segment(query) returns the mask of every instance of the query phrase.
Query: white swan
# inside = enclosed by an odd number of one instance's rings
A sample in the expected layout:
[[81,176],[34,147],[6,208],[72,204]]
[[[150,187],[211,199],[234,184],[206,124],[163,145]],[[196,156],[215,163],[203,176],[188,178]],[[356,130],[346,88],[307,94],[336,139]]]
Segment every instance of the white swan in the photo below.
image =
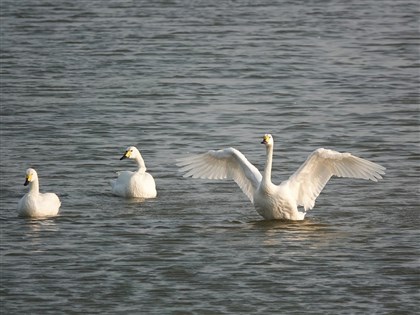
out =
[[157,194],[155,182],[153,178],[150,174],[146,172],[146,167],[143,159],[139,151],[136,147],[132,146],[127,148],[124,154],[120,159],[121,160],[126,158],[133,159],[137,162],[138,170],[134,172],[130,171],[126,171],[118,172],[118,178],[115,180],[111,180],[112,192],[116,195],[123,197],[130,198],[155,198]]
[[[277,186],[271,182],[271,175],[273,151],[273,137],[269,134],[265,134],[262,143],[266,145],[267,157],[264,171],[262,175],[255,166],[250,163],[242,153],[233,148],[229,148],[217,151],[210,150],[205,154],[179,159],[177,165],[181,167],[180,171],[187,173],[183,177],[214,179],[233,179],[253,203],[258,213],[267,220],[276,219],[303,220],[307,211],[314,207],[316,199],[328,181],[332,176],[368,179],[375,181],[382,178],[385,168],[377,164],[347,153],[342,153],[321,148],[314,151],[300,168],[288,179]],[[298,206],[304,207],[304,212],[298,211]]]
[[54,216],[58,214],[61,203],[58,197],[55,193],[39,193],[39,182],[37,173],[34,169],[30,168],[26,170],[26,180],[24,184],[26,187],[29,183],[29,192],[24,195],[20,200],[18,204],[18,208],[19,216],[25,217],[38,218]]

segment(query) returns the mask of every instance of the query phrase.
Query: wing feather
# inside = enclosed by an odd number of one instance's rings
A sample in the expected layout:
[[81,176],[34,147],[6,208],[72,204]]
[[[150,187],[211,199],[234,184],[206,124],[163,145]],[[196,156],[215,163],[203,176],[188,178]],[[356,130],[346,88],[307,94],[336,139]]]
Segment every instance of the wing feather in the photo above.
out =
[[233,179],[253,203],[253,196],[261,181],[262,175],[255,166],[251,164],[241,152],[233,148],[228,148],[226,149],[216,151],[212,150],[204,154],[183,158],[176,160],[181,172],[185,172],[184,177],[200,178],[205,179]]
[[298,205],[303,206],[305,211],[313,208],[316,199],[331,177],[332,176],[355,178],[365,179],[375,181],[382,178],[381,175],[385,174],[385,168],[377,164],[361,158],[354,156],[349,153],[341,153],[331,150],[321,148],[314,151],[294,174],[285,182],[289,187],[290,191],[294,194]]

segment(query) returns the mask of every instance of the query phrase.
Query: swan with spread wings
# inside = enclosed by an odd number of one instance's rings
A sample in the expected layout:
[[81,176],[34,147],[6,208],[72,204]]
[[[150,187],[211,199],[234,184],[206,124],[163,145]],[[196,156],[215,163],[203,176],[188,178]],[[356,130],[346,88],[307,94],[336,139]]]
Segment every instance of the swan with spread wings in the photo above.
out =
[[[254,205],[257,212],[267,220],[279,219],[290,220],[303,220],[307,211],[314,207],[316,199],[326,184],[332,176],[365,179],[377,182],[385,173],[385,168],[377,164],[355,156],[349,153],[341,153],[332,150],[320,148],[311,153],[307,159],[295,173],[287,180],[278,185],[273,184],[271,180],[274,141],[272,135],[265,134],[261,143],[266,146],[266,163],[262,175],[255,166],[251,164],[241,152],[233,148],[229,148],[217,151],[211,150],[204,154],[179,159],[177,165],[181,167],[180,171],[185,172],[184,177],[188,177],[208,179],[233,179],[247,196]],[[299,211],[299,207],[303,207],[303,211]]]

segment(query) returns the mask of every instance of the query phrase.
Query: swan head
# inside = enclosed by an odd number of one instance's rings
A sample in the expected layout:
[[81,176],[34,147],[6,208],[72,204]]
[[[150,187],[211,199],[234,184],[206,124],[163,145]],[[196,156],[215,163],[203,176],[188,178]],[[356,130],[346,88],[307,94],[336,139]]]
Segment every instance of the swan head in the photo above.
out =
[[26,170],[26,179],[24,185],[25,186],[26,186],[30,183],[38,179],[37,173],[34,169],[30,168]]
[[127,148],[124,154],[120,159],[121,160],[125,159],[126,158],[130,159],[134,159],[140,154],[137,148],[133,146],[131,146]]
[[265,134],[263,137],[263,139],[261,143],[266,145],[267,146],[272,146],[273,144],[273,138],[271,134]]

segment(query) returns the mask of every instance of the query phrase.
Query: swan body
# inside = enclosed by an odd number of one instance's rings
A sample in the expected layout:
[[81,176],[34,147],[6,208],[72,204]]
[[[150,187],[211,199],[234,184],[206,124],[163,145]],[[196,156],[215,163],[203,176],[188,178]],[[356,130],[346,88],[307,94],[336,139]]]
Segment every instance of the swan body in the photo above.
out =
[[38,218],[54,216],[58,214],[61,203],[58,197],[55,193],[39,193],[39,181],[37,173],[34,169],[30,168],[26,172],[26,179],[24,184],[25,186],[29,185],[29,191],[22,197],[18,203],[18,208],[19,216],[25,217]]
[[[233,148],[229,148],[217,151],[211,150],[204,154],[179,159],[178,164],[185,177],[212,179],[233,179],[252,202],[257,212],[264,218],[268,220],[276,219],[295,220],[303,220],[308,210],[314,207],[316,199],[328,181],[332,176],[367,179],[375,182],[385,174],[385,168],[373,162],[354,156],[349,153],[341,153],[331,150],[320,148],[311,153],[307,159],[295,173],[287,180],[283,181],[280,185],[276,185],[271,182],[271,174],[274,142],[271,134],[265,134],[262,142],[266,147],[267,156],[264,170],[262,175],[255,166],[251,164],[241,152]],[[304,211],[300,211],[297,207],[303,207]]]
[[154,198],[157,196],[156,187],[154,179],[150,174],[146,172],[146,167],[143,159],[139,151],[136,147],[132,146],[127,148],[124,154],[120,159],[121,160],[126,158],[135,160],[138,167],[137,171],[127,171],[117,172],[118,176],[116,180],[111,180],[112,193],[118,196],[129,198]]

